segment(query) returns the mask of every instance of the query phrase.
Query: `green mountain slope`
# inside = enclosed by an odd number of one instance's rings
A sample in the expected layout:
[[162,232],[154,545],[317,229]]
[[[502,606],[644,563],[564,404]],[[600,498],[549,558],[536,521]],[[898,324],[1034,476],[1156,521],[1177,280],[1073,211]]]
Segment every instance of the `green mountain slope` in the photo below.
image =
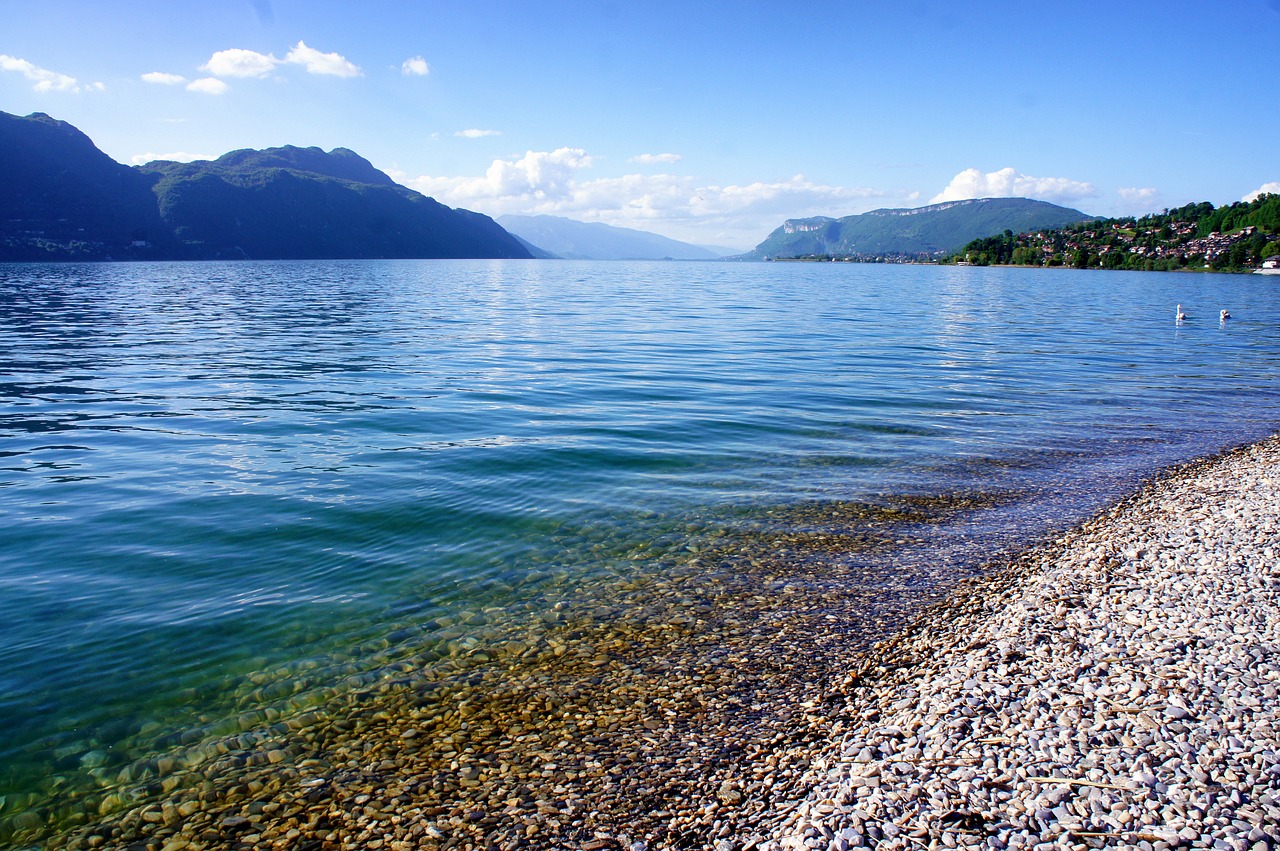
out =
[[529,251],[489,217],[463,210],[454,210],[400,185],[350,150],[289,147],[234,151],[212,162],[153,162],[133,169],[114,162],[77,129],[40,113],[22,118],[0,112],[0,260],[155,259],[529,258]]
[[71,125],[39,112],[24,118],[0,112],[0,259],[17,260],[70,259],[100,259],[108,255],[135,256],[134,242],[146,242],[172,250],[174,241],[161,220],[148,176],[118,163],[96,148],[90,139]]
[[838,219],[823,217],[788,220],[742,259],[784,258],[824,255],[856,258],[942,256],[977,238],[1010,230],[1016,233],[1059,226],[1092,218],[1082,212],[1041,201],[1019,198],[990,198],[949,202],[911,209],[882,209]]
[[347,258],[404,258],[529,257],[525,248],[487,216],[449,208],[398,184],[351,151],[339,148],[327,154],[315,148],[303,149],[287,147],[255,151],[234,151],[214,161],[189,163],[155,162],[141,167],[142,172],[155,177],[154,191],[161,216],[192,256],[243,257],[258,259]]

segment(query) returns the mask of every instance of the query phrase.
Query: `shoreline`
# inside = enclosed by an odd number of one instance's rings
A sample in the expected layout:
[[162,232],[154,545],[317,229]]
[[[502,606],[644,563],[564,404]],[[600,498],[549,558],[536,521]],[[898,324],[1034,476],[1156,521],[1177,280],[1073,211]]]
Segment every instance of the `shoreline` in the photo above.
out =
[[166,736],[174,744],[91,769],[92,788],[53,778],[56,800],[27,807],[0,827],[0,847],[84,848],[367,847],[370,841],[408,841],[411,847],[575,847],[585,841],[626,848],[637,841],[674,842],[720,805],[721,790],[759,791],[765,788],[751,768],[793,737],[811,683],[824,679],[839,660],[896,631],[941,589],[905,586],[884,576],[885,556],[900,558],[904,539],[999,503],[1000,496],[966,493],[925,496],[902,493],[885,504],[833,500],[780,506],[750,524],[686,529],[688,555],[655,574],[626,573],[606,590],[576,582],[500,612],[485,608],[454,620],[448,642],[423,646],[348,675],[341,687],[280,693],[273,676],[248,685],[239,713],[217,723],[216,737]]
[[764,816],[742,847],[769,850],[933,847],[1038,848],[1134,847],[1154,851],[1182,847],[1268,849],[1280,842],[1280,594],[1280,437],[1179,466],[1045,547],[1034,548],[1005,570],[972,583],[926,613],[906,632],[884,643],[845,680],[844,697],[830,710],[828,740],[813,752],[805,796]]
[[[1105,538],[1136,509],[1155,510],[1170,490],[1258,453],[1280,460],[1280,440],[1274,437],[1207,459],[1188,462],[1157,475],[1153,482],[1068,532],[1051,537],[951,588],[945,600],[920,610],[920,597],[879,626],[853,636],[847,624],[862,624],[864,599],[849,586],[849,576],[827,576],[831,586],[796,594],[777,584],[785,606],[763,600],[760,573],[744,578],[722,563],[686,588],[637,588],[636,598],[681,591],[652,625],[628,619],[582,620],[571,604],[554,612],[580,644],[514,645],[483,672],[423,677],[410,672],[336,699],[322,720],[313,713],[285,719],[244,747],[229,740],[169,764],[166,774],[146,765],[147,798],[90,801],[80,825],[47,838],[46,848],[134,847],[170,851],[222,848],[570,848],[613,849],[706,848],[772,851],[794,847],[853,848],[852,782],[893,775],[895,760],[857,761],[863,750],[886,744],[875,736],[914,677],[945,678],[946,670],[928,659],[958,659],[979,632],[1000,629],[1010,609],[1034,615],[1029,589],[1054,570],[1071,577],[1073,550],[1084,545],[1110,571],[1124,552]],[[944,820],[980,815],[958,805],[926,821],[926,831],[963,840],[973,834],[946,830]],[[791,580],[831,570],[820,558]],[[854,755],[847,754],[860,717],[866,730]],[[936,626],[960,623],[964,640]]]

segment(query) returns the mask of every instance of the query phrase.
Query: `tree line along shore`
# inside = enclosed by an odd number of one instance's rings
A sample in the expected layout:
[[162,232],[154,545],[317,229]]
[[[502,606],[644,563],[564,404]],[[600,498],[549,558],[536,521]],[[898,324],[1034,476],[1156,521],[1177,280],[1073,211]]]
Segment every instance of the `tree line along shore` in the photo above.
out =
[[1088,220],[1053,229],[1017,234],[1007,229],[1001,234],[973,240],[944,262],[955,264],[1069,267],[1157,271],[1206,270],[1222,272],[1247,272],[1261,268],[1268,259],[1280,256],[1280,195],[1265,194],[1250,202],[1241,202],[1217,208],[1205,201],[1146,216]]

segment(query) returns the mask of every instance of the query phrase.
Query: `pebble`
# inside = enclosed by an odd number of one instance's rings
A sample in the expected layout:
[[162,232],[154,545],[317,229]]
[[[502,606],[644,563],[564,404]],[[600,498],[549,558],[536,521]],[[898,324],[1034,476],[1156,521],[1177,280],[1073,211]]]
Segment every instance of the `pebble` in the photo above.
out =
[[[1115,845],[1149,851],[1188,847],[1271,848],[1280,842],[1280,574],[1280,440],[1272,439],[1177,471],[1083,525],[961,584],[911,623],[924,597],[897,586],[869,607],[839,550],[883,546],[869,529],[982,506],[907,505],[893,509],[824,503],[810,515],[778,518],[785,528],[821,528],[773,535],[768,556],[698,543],[697,558],[673,569],[675,586],[638,577],[611,601],[581,604],[568,592],[538,611],[537,630],[512,626],[501,611],[455,612],[449,650],[374,672],[351,669],[346,687],[299,701],[294,711],[248,706],[235,732],[176,749],[147,764],[110,768],[100,795],[83,799],[82,815],[41,843],[46,848],[452,848],[716,849],[722,851],[947,847],[1060,851]],[[827,531],[819,510],[850,526]]]
[[[1273,546],[1280,537],[1280,440],[1273,438],[1218,458],[1190,465],[932,610],[915,627],[879,647],[879,656],[849,676],[838,735],[811,751],[820,766],[800,780],[807,793],[797,803],[761,813],[759,851],[848,847],[845,832],[870,823],[889,838],[900,832],[950,847],[1027,848],[1036,851],[1112,846],[1154,851],[1189,845],[1224,849],[1275,848],[1280,842],[1274,803],[1280,798],[1279,705],[1269,697],[1280,683],[1280,569]],[[894,759],[886,730],[913,731],[913,759]],[[887,782],[868,787],[864,779],[873,772]]]

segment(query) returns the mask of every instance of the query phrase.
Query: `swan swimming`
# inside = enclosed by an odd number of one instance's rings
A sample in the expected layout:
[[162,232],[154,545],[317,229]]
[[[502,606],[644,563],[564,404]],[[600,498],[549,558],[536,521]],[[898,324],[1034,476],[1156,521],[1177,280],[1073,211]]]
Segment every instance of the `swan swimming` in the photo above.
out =
[[1225,309],[1220,310],[1220,321],[1226,322],[1226,320],[1231,318],[1231,314]]
[[1188,317],[1183,311],[1182,305],[1178,303],[1176,313],[1176,321],[1180,322],[1186,320]]

